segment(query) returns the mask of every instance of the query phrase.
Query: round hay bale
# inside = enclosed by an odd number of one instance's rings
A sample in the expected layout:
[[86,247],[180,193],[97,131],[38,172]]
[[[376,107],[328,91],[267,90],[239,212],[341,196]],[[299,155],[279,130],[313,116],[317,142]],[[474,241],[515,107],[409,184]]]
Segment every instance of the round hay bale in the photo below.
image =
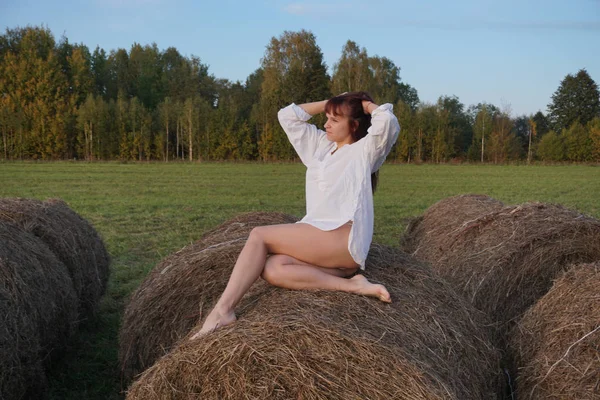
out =
[[23,309],[16,306],[14,299],[2,285],[0,291],[0,398],[5,400],[42,397],[47,389],[46,377],[40,356],[41,351],[39,340],[39,334],[36,330],[36,326],[31,321]]
[[[252,228],[259,226],[296,222],[297,218],[286,214],[259,212],[237,216],[203,235],[199,240],[162,260],[148,275],[140,286],[133,294],[125,310],[120,333],[120,345],[119,356],[123,382],[127,383],[169,351],[174,344],[194,327],[202,315],[210,311],[225,288],[232,269]],[[251,304],[253,296],[249,294],[240,305],[240,310]],[[254,290],[259,292],[267,285],[257,285]]]
[[238,239],[246,240],[252,229],[259,226],[296,223],[299,219],[296,217],[288,214],[277,212],[251,212],[238,215],[226,221],[215,228],[204,233],[197,243],[207,247],[214,245],[219,245],[226,242]]
[[15,226],[0,221],[0,399],[40,398],[46,387],[44,368],[49,366],[52,360],[59,357],[63,351],[77,324],[76,295],[66,266],[60,262],[41,240]]
[[82,320],[96,312],[100,299],[105,292],[108,280],[110,259],[102,240],[94,228],[85,220],[72,210],[61,200],[53,199],[42,202],[34,199],[12,198],[0,199],[0,220],[15,224],[24,230],[40,238],[56,256],[68,269],[79,303],[79,319]]
[[567,399],[590,400],[600,398],[600,355],[599,351],[600,337],[600,261],[593,264],[576,265],[558,279],[548,293],[530,308],[515,327],[511,339],[511,347],[518,368],[517,385],[517,394],[519,399]]
[[491,345],[484,326],[484,317],[427,268],[396,249],[373,245],[366,269],[370,279],[386,284],[394,302],[387,305],[375,299],[347,293],[319,291],[292,291],[271,287],[257,298],[255,306],[239,314],[239,321],[195,341],[182,340],[176,348],[147,370],[130,388],[127,399],[190,399],[194,398],[227,399],[250,398],[287,399],[437,399],[496,398],[500,394],[499,354]]
[[429,259],[434,269],[447,279],[479,309],[489,314],[498,324],[498,340],[504,340],[507,331],[528,307],[548,291],[554,279],[572,263],[593,261],[600,258],[600,221],[559,205],[528,203],[517,206],[508,206],[473,220],[448,233],[446,238],[439,243],[439,249],[428,253],[436,256]]
[[408,225],[400,243],[402,249],[421,260],[430,261],[436,260],[443,251],[443,246],[449,234],[469,223],[489,213],[502,209],[503,203],[488,196],[476,194],[464,194],[440,200],[425,211],[424,215],[413,219]]

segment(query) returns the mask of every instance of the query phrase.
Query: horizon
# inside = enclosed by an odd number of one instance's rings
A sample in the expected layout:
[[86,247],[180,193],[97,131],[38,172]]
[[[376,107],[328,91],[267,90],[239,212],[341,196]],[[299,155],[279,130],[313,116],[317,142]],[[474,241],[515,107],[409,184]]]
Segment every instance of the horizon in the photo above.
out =
[[497,4],[492,1],[463,0],[457,4],[447,4],[438,0],[419,4],[383,0],[372,6],[357,1],[297,2],[268,0],[255,4],[226,0],[219,3],[196,4],[192,1],[140,0],[94,0],[84,5],[70,0],[61,4],[59,13],[54,5],[38,0],[25,0],[18,3],[11,0],[0,5],[0,20],[4,30],[31,25],[48,27],[58,42],[63,35],[73,44],[84,43],[92,52],[98,46],[108,52],[122,48],[129,52],[135,42],[143,46],[155,43],[161,52],[173,46],[185,57],[197,56],[215,78],[242,82],[259,67],[269,41],[287,31],[307,30],[314,34],[330,76],[346,42],[351,39],[370,54],[390,58],[400,69],[401,81],[416,88],[421,102],[435,103],[440,96],[456,96],[466,108],[484,102],[511,109],[513,117],[547,111],[552,95],[566,76],[585,69],[597,84],[600,77],[600,55],[592,43],[600,43],[600,0],[576,0],[568,4],[557,1],[544,2],[536,0],[520,3],[515,0]]

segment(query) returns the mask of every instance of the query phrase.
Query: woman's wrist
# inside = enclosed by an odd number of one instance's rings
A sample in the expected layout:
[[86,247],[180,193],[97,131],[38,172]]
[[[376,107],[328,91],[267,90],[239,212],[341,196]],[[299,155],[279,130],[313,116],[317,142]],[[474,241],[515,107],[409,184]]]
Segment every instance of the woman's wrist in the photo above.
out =
[[365,101],[364,108],[364,110],[365,114],[369,114],[377,108],[378,108],[378,105],[370,101]]
[[298,105],[305,110],[303,111],[305,111],[312,116],[316,115],[325,111],[325,106],[328,100],[321,100],[323,101],[308,103]]

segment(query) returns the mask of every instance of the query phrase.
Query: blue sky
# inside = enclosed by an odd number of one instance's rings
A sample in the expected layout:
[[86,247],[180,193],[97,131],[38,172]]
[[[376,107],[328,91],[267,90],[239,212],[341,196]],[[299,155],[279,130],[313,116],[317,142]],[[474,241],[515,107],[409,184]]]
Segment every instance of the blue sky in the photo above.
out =
[[456,95],[466,107],[483,101],[511,108],[513,116],[545,111],[552,94],[566,75],[585,68],[594,80],[600,84],[600,0],[502,0],[413,1],[391,0],[370,1],[306,0],[289,1],[119,0],[70,0],[56,1],[34,0],[0,0],[0,23],[2,29],[45,24],[58,39],[64,33],[71,43],[84,43],[92,50],[98,45],[107,51],[119,48],[129,49],[134,42],[145,44],[156,43],[161,50],[173,45],[185,56],[198,55],[216,77],[242,81],[258,67],[271,38],[287,31],[309,30],[315,34],[330,72],[348,38],[367,49],[368,54],[388,57],[401,69],[401,79],[416,88],[422,101],[435,102],[440,95]]

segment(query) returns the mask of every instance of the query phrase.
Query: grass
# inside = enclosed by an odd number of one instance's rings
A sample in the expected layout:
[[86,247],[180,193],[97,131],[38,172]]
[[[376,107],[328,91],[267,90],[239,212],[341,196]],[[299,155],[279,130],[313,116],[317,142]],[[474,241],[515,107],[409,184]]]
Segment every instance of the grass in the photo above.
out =
[[[297,164],[174,163],[170,164],[68,163],[0,163],[0,197],[62,198],[77,212],[92,223],[104,238],[112,258],[112,271],[107,293],[102,302],[99,315],[82,326],[80,332],[73,340],[67,357],[58,364],[51,373],[50,399],[122,399],[117,357],[120,320],[127,298],[159,260],[199,238],[202,233],[236,214],[249,211],[282,211],[302,217],[304,213],[304,166]],[[566,166],[417,165],[385,165],[381,171],[379,188],[375,198],[375,241],[395,246],[403,231],[407,218],[421,214],[428,207],[442,198],[462,193],[483,193],[510,204],[532,201],[559,203],[600,218],[600,167],[578,165]]]

